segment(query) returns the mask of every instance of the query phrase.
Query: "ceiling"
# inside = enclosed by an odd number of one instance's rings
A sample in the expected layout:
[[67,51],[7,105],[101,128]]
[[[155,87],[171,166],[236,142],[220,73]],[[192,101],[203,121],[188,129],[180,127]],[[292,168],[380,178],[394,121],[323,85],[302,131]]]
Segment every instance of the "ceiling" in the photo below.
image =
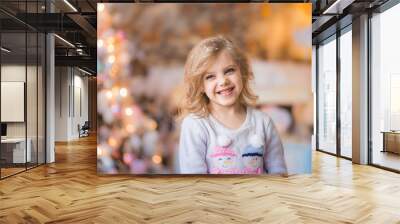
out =
[[55,43],[56,66],[70,65],[80,67],[94,74],[96,73],[96,28],[97,24],[96,11],[96,1],[90,0],[71,0],[67,1],[59,0],[48,0],[46,6],[46,1],[1,0],[0,5],[0,26],[2,31],[1,42],[3,46],[12,51],[7,53],[2,50],[2,60],[11,63],[24,63],[26,59],[30,61],[38,55],[36,51],[42,50],[44,46],[41,41],[44,40],[44,36],[39,34],[46,32],[51,32],[56,34]]
[[[2,32],[2,46],[13,49],[13,53],[8,56],[17,58],[27,54],[34,54],[37,45],[35,37],[29,35],[26,41],[24,31],[53,32],[74,45],[74,47],[59,38],[55,38],[56,65],[67,65],[79,66],[94,73],[96,72],[96,35],[97,19],[96,6],[99,2],[177,2],[168,0],[155,1],[111,0],[47,0],[47,7],[45,0],[34,1],[18,0],[1,0],[0,5],[0,24]],[[312,16],[313,27],[312,31],[314,44],[327,36],[335,32],[338,22],[346,17],[351,22],[351,17],[366,11],[378,7],[388,0],[306,0],[302,1],[298,0],[286,1],[270,0],[269,3],[278,2],[313,2],[313,18]],[[25,52],[25,41],[29,44]],[[342,23],[343,27],[347,23]],[[48,13],[51,9],[52,13]]]
[[313,0],[313,26],[312,28],[313,44],[317,44],[323,40],[350,24],[351,24],[353,17],[356,17],[363,13],[366,13],[375,9],[379,7],[389,0]]

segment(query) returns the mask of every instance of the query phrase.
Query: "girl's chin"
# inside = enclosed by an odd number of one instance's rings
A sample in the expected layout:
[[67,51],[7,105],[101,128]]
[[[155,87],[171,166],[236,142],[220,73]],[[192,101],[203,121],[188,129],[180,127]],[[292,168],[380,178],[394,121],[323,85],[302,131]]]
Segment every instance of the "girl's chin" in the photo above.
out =
[[216,95],[214,99],[210,99],[211,103],[215,105],[213,106],[226,107],[231,107],[235,106],[236,102],[237,102],[238,98],[236,95],[236,94],[229,97],[220,96]]
[[237,98],[238,94],[234,93],[229,94],[231,95],[216,95],[216,99],[222,101],[235,101],[238,97]]
[[235,105],[236,100],[234,99],[230,100],[225,99],[221,100],[216,100],[214,103],[220,106],[229,107],[231,107]]

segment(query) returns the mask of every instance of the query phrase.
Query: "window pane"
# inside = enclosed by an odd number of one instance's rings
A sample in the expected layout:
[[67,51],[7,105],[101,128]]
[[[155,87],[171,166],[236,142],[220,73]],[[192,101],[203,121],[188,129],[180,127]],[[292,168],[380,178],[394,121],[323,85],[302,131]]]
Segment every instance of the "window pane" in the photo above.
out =
[[0,108],[1,112],[1,122],[4,130],[2,134],[1,147],[1,178],[26,170],[25,163],[30,161],[30,141],[26,142],[25,98],[26,84],[26,32],[8,32],[1,34],[1,48],[7,50],[1,50],[1,104]]
[[398,170],[400,170],[400,113],[399,109],[400,81],[400,64],[398,60],[398,52],[400,52],[400,43],[399,45],[400,34],[396,28],[400,19],[400,4],[380,14],[375,14],[371,20],[372,26],[372,55],[372,78],[371,82],[372,88],[372,149],[372,163]]
[[336,41],[334,40],[318,47],[318,53],[318,115],[319,113],[318,122],[318,145],[319,149],[332,153],[336,153]]
[[352,32],[350,31],[340,36],[340,66],[341,70],[340,75],[340,109],[341,131],[341,155],[351,158],[352,156]]
[[27,32],[27,44],[28,51],[27,60],[27,82],[26,80],[27,90],[26,100],[27,106],[27,138],[30,143],[30,149],[31,151],[30,156],[31,158],[27,164],[28,168],[33,167],[37,165],[37,102],[37,74],[38,70],[37,65],[38,60],[37,53],[37,32]]
[[38,48],[38,61],[39,59],[38,68],[38,164],[42,164],[45,163],[45,67],[45,55],[46,57],[45,50],[45,36],[43,33],[39,33]]

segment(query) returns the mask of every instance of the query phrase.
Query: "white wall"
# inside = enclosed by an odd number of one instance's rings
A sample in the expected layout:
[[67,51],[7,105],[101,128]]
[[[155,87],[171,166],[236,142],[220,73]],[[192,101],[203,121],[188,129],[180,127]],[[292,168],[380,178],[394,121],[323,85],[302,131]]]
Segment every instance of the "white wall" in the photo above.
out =
[[68,73],[69,69],[66,67],[56,67],[55,70],[55,141],[68,141],[68,116],[69,118],[68,109],[69,106],[68,103],[69,98],[68,93],[68,87],[70,83]]
[[55,124],[56,126],[55,141],[67,141],[79,138],[78,128],[78,124],[83,125],[88,119],[88,78],[82,75],[85,75],[75,68],[69,67],[56,67],[56,75],[55,108]]

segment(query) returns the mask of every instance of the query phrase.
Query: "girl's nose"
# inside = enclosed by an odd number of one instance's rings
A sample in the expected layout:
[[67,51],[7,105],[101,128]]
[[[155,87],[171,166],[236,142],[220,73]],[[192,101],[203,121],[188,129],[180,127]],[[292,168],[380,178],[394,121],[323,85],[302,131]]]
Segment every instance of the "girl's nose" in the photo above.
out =
[[218,80],[218,84],[222,86],[226,85],[227,83],[228,85],[229,80],[224,76],[220,77]]

